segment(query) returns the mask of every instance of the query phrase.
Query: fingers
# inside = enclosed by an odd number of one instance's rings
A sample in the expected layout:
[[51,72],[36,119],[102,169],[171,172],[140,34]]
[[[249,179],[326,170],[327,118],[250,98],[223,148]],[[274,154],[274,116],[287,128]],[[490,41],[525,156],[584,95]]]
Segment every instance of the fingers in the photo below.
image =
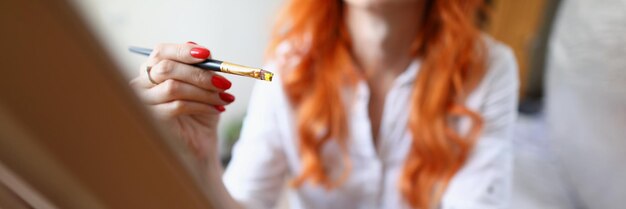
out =
[[158,116],[170,118],[187,115],[206,114],[217,114],[225,111],[224,105],[228,105],[234,101],[234,95],[223,92],[231,87],[231,83],[227,79],[212,72],[201,69],[191,65],[204,60],[210,56],[210,52],[205,48],[189,42],[186,44],[159,44],[153,51],[148,61],[141,66],[141,74],[130,82],[131,86],[135,87],[141,97],[154,111]]
[[230,94],[223,92],[208,91],[208,90],[183,82],[175,80],[167,80],[154,87],[141,92],[141,95],[148,104],[155,104],[166,103],[177,100],[191,101],[215,106],[218,105],[226,105],[234,101],[234,96]]
[[152,106],[153,112],[159,116],[165,118],[173,118],[178,116],[189,115],[214,114],[218,114],[224,111],[223,106],[213,106],[201,103],[190,101],[179,100],[175,100],[170,102],[158,104]]
[[[204,48],[194,44],[191,41],[186,44],[159,44],[152,53],[150,59],[140,67],[140,76],[130,82],[131,86],[139,88],[151,88],[157,84],[169,79],[173,79],[178,80],[198,86],[207,90],[216,91],[223,91],[231,87],[231,83],[223,77],[215,74],[214,72],[201,69],[191,65],[188,63],[195,63],[194,59],[202,61],[206,57],[210,57],[210,52]],[[191,52],[206,50],[206,53],[202,52],[199,55]],[[199,56],[203,59],[192,57],[194,56]]]
[[[162,60],[152,67],[149,76],[146,72],[146,77],[150,76],[157,84],[171,79],[182,81],[210,91],[216,91],[220,92],[230,88],[232,84],[227,79],[212,72],[198,68],[193,66],[170,60]],[[146,78],[145,80],[151,84],[150,80]]]
[[161,60],[167,59],[189,64],[197,63],[209,58],[211,54],[209,50],[204,47],[194,44],[190,43],[184,44],[171,44],[164,43],[156,45],[149,57],[157,62]]

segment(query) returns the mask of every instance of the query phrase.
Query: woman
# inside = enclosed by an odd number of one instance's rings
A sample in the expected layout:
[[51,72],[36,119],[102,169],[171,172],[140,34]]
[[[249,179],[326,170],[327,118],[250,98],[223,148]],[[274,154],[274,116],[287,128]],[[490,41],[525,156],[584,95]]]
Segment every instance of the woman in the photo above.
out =
[[226,208],[270,208],[274,205],[285,182],[289,182],[289,202],[293,208],[503,208],[507,206],[511,168],[510,133],[515,116],[518,82],[514,57],[508,48],[481,34],[475,25],[475,17],[481,1],[473,0],[293,0],[288,3],[276,28],[273,43],[269,49],[270,62],[266,68],[279,74],[273,83],[260,83],[255,87],[240,139],[233,152],[233,158],[221,181],[216,146],[218,116],[235,97],[224,92],[232,84],[221,76],[186,65],[210,57],[209,50],[193,43],[159,45],[145,66],[149,66],[134,82],[149,105],[181,135],[209,165],[209,181],[216,185],[225,185],[218,192],[231,202]]

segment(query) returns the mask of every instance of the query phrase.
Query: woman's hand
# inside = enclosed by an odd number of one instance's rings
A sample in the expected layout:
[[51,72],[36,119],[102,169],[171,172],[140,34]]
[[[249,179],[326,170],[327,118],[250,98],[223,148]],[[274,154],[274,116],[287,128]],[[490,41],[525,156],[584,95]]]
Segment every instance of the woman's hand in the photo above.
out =
[[174,131],[184,139],[200,160],[205,160],[209,157],[217,157],[217,127],[220,113],[226,110],[224,106],[232,103],[235,99],[233,95],[223,92],[231,87],[230,81],[213,72],[195,67],[189,64],[200,62],[211,56],[209,50],[192,42],[185,44],[160,44],[154,49],[147,62],[142,65],[140,75],[129,83],[136,89],[145,103],[150,107],[157,116],[170,124]]

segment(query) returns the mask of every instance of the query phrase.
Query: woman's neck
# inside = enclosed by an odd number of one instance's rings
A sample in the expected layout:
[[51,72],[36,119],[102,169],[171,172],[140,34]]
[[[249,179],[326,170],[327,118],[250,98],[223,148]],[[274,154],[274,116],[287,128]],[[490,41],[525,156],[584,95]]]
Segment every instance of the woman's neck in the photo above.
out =
[[411,61],[410,52],[412,44],[417,34],[422,12],[421,7],[421,1],[414,2],[392,3],[380,3],[376,5],[368,5],[346,2],[346,15],[345,19],[352,43],[351,50],[358,65],[367,77],[377,77],[387,75],[394,77],[403,72]]

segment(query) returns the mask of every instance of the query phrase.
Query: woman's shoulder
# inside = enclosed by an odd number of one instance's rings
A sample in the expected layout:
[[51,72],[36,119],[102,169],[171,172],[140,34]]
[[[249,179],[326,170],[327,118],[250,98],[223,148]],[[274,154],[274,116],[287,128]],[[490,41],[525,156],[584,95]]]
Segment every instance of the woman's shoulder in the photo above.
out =
[[483,34],[482,37],[486,50],[486,61],[485,66],[487,71],[483,80],[489,82],[508,83],[508,85],[513,85],[517,86],[519,82],[518,73],[518,67],[516,59],[513,51],[510,47],[503,43],[486,34]]

